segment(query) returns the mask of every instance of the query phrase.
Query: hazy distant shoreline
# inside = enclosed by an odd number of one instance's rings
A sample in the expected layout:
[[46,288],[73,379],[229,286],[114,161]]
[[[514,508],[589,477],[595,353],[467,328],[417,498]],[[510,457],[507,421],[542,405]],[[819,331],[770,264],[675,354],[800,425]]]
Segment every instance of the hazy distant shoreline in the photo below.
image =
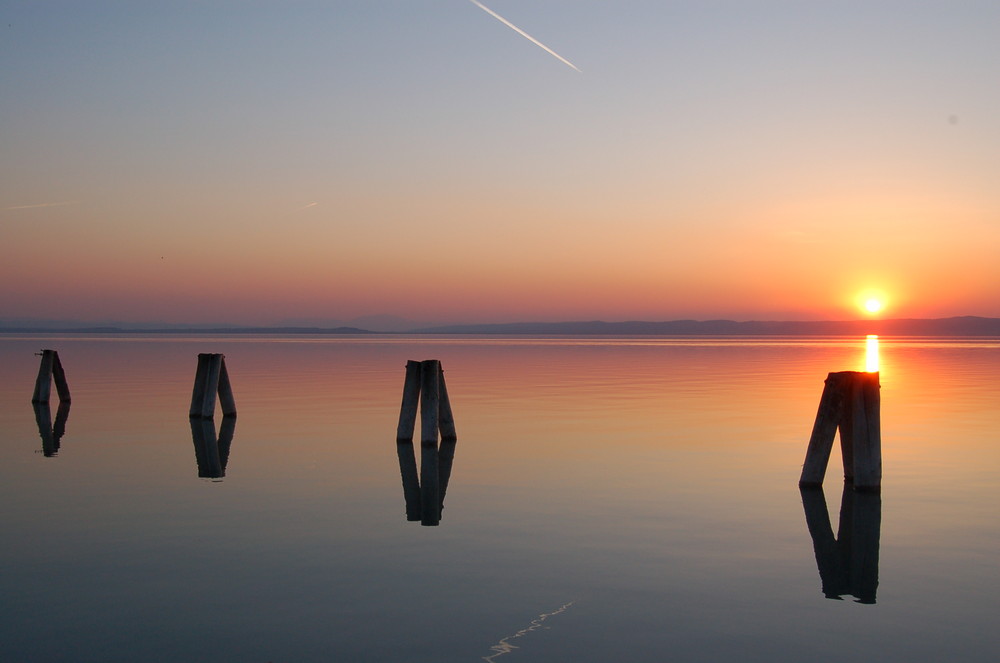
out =
[[1000,336],[1000,318],[964,316],[951,318],[830,321],[767,321],[697,320],[605,322],[601,321],[543,322],[449,325],[390,332],[376,331],[353,327],[260,327],[220,326],[201,328],[190,326],[151,328],[120,326],[46,327],[40,326],[0,326],[0,334],[70,334],[253,335],[401,335],[409,334],[450,335],[484,334],[493,335],[676,336],[829,336],[874,334],[894,336]]

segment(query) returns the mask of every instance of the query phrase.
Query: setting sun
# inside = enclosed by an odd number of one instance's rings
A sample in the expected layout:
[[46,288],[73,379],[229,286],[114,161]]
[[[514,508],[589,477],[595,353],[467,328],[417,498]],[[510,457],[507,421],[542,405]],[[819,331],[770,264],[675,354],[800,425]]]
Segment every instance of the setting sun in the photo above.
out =
[[864,309],[869,313],[877,313],[881,311],[883,307],[882,301],[876,298],[868,298],[864,303]]

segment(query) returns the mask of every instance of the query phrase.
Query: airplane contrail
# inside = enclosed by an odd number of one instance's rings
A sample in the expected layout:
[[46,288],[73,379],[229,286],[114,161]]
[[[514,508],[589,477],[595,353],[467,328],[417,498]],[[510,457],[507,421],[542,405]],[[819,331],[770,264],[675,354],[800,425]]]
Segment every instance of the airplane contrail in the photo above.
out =
[[554,51],[530,35],[495,12],[476,0],[468,0],[472,3],[524,37],[576,71],[582,71],[571,62]]

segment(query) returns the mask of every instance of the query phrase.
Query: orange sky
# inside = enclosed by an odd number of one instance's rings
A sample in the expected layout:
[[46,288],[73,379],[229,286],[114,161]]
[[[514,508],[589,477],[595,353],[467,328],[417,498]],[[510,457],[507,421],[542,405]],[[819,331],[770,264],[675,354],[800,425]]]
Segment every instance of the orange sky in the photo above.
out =
[[257,4],[236,16],[222,5],[187,11],[136,6],[106,20],[100,7],[66,3],[63,13],[27,6],[8,10],[0,185],[0,318],[275,324],[295,320],[343,321],[366,315],[391,314],[422,322],[596,319],[837,319],[859,317],[858,296],[869,289],[884,293],[887,317],[1000,316],[1000,195],[995,188],[1000,169],[1000,66],[987,25],[997,25],[1000,9],[989,6],[902,11],[901,3],[729,4],[727,12],[712,12],[699,3],[622,8],[509,1],[494,8],[581,67],[574,71],[471,5],[405,5],[395,17],[371,8],[303,8],[282,12]]

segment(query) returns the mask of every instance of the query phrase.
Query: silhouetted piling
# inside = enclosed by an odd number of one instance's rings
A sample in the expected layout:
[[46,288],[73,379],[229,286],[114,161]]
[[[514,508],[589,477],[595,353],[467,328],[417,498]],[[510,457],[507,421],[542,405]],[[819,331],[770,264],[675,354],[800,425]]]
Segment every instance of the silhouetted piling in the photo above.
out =
[[60,402],[70,403],[71,399],[66,377],[60,360],[57,351],[47,349],[43,349],[40,354],[41,358],[39,370],[32,399],[32,403],[49,403],[52,383],[55,382],[57,392]]
[[[399,460],[408,520],[416,520],[418,515],[423,525],[438,525],[451,470],[457,437],[454,420],[439,360],[407,361],[399,421],[397,427],[397,452]],[[413,442],[418,408],[421,416],[421,453],[419,479],[417,473]]]
[[845,478],[857,490],[880,491],[882,470],[880,424],[880,389],[878,372],[830,372],[825,383],[799,483],[803,487],[821,486],[825,476],[835,435],[839,429]]
[[414,433],[420,391],[421,375],[421,366],[420,362],[409,360],[406,365],[406,370],[399,421],[397,428],[397,441],[408,441],[412,442]]
[[446,386],[444,374],[439,365],[439,427],[442,440],[457,440],[457,436],[454,419]]
[[223,415],[229,417],[235,417],[237,413],[231,386],[223,355],[203,353],[198,355],[198,361],[189,416],[210,419],[214,418],[217,396],[221,403]]

